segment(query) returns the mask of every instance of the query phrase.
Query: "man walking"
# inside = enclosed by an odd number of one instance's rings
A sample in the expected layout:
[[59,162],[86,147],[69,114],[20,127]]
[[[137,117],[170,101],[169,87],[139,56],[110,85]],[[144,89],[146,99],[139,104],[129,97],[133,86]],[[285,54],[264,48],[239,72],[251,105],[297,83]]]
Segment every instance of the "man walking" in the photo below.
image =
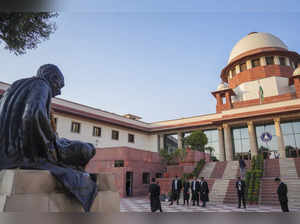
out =
[[192,198],[193,204],[191,205],[195,206],[195,201],[197,202],[197,206],[199,206],[199,197],[200,185],[199,181],[198,181],[196,176],[195,175],[194,179],[191,184]]
[[246,171],[246,164],[242,157],[242,155],[239,160],[240,174],[241,178],[244,179]]
[[246,185],[244,180],[241,180],[241,177],[238,177],[236,184],[236,186],[238,197],[238,208],[241,208],[241,200],[245,209],[246,208],[245,195]]
[[201,177],[200,188],[200,200],[201,200],[203,204],[202,203],[202,207],[206,207],[206,202],[210,201],[209,200],[209,196],[208,198],[209,191],[208,184],[204,179],[204,177]]
[[171,201],[170,205],[173,205],[173,201],[175,200],[177,201],[177,205],[179,205],[180,194],[182,186],[181,180],[177,178],[179,177],[177,175],[174,180],[172,182],[172,192]]
[[157,212],[155,211],[160,210],[161,213],[162,211],[160,199],[160,189],[159,185],[155,183],[155,178],[152,178],[152,182],[149,186],[149,194],[150,200],[151,212]]
[[278,197],[281,207],[282,211],[285,212],[289,212],[288,205],[288,199],[287,195],[288,191],[287,185],[280,180],[281,179],[277,177],[276,179],[275,177],[275,181],[278,185],[278,187],[277,191]]
[[187,206],[189,206],[190,194],[190,184],[189,179],[185,181],[183,185],[183,195],[184,199],[183,197],[184,202],[183,204],[184,206],[186,201],[187,202]]

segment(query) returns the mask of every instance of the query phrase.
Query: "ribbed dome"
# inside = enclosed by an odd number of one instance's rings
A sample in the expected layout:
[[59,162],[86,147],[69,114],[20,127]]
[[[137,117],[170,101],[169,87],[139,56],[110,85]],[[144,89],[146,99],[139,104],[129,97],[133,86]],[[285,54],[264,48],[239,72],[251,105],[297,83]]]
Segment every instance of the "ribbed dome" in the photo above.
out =
[[258,32],[254,32],[247,35],[247,36],[243,38],[239,41],[237,43],[233,48],[230,54],[229,58],[228,63],[230,63],[232,59],[248,51],[260,48],[271,47],[276,47],[283,48],[287,50],[288,49],[287,47],[280,39],[273,35],[269,33]]

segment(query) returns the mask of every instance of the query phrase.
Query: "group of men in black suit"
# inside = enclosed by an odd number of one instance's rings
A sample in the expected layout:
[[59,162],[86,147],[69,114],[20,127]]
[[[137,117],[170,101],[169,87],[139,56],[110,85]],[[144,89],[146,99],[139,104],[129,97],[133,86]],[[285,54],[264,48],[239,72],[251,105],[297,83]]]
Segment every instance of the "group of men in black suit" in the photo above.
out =
[[[170,205],[172,205],[175,200],[177,201],[177,205],[179,204],[180,194],[183,187],[183,200],[185,205],[186,202],[189,207],[190,195],[190,191],[191,189],[193,206],[195,206],[195,201],[197,204],[199,207],[199,198],[203,202],[202,207],[206,207],[206,202],[210,200],[208,196],[209,192],[208,184],[204,179],[204,177],[201,177],[201,181],[197,181],[197,177],[194,177],[193,181],[186,181],[182,184],[181,180],[176,177],[172,182],[172,190],[171,201]],[[158,210],[162,211],[160,200],[160,189],[159,184],[155,183],[155,179],[153,177],[152,183],[149,187],[149,193],[151,204],[151,211],[154,212]],[[288,190],[287,185],[280,180],[280,178],[275,178],[275,181],[278,185],[277,192],[279,203],[280,201],[281,208],[283,212],[289,212],[288,205],[288,199],[287,194]],[[236,182],[236,186],[238,198],[238,208],[240,208],[242,202],[245,209],[246,207],[246,203],[245,199],[246,187],[245,181],[238,177]]]
[[183,198],[184,206],[186,203],[189,207],[190,195],[190,191],[192,195],[191,201],[192,199],[193,204],[191,205],[195,206],[195,201],[197,204],[198,207],[199,205],[199,198],[202,202],[202,207],[205,207],[207,202],[209,201],[209,195],[208,197],[209,191],[208,185],[207,183],[202,176],[200,182],[195,176],[193,181],[189,181],[189,180],[183,182],[183,185],[180,179],[179,180],[177,176],[176,177],[172,182],[172,188],[171,201],[170,205],[172,205],[173,201],[177,201],[177,205],[179,204],[180,194],[183,187]]

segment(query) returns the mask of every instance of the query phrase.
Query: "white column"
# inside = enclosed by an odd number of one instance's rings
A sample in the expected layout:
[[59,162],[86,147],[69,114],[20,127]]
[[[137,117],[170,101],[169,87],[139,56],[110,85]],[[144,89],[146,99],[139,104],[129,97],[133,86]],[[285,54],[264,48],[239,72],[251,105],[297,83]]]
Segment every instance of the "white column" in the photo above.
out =
[[284,144],[284,140],[282,134],[282,132],[280,124],[280,118],[274,118],[275,129],[278,143],[278,151],[280,154],[280,158],[286,158],[286,154]]
[[257,156],[258,149],[257,146],[257,142],[256,135],[253,123],[253,121],[249,121],[247,122],[248,128],[249,139],[250,145],[251,157],[253,156]]
[[177,134],[177,138],[178,148],[182,149],[183,148],[183,144],[182,140],[183,134],[182,132],[178,132]]
[[285,57],[286,64],[287,66],[291,66],[290,61],[288,57]]
[[274,64],[279,65],[280,65],[280,63],[279,56],[274,56]]
[[264,57],[260,57],[260,62],[261,66],[265,66],[266,64],[266,58],[263,56]]
[[240,73],[240,69],[239,65],[237,65],[235,66],[236,72],[236,74]]
[[232,71],[230,69],[229,74],[229,79],[232,79]]
[[230,126],[227,124],[223,124],[224,132],[225,146],[226,160],[228,161],[232,161],[233,159],[233,149],[232,145],[233,146],[232,142],[231,131]]
[[159,150],[162,149],[164,149],[164,134],[160,134],[158,137],[159,142],[158,146],[159,144]]
[[251,60],[247,60],[246,63],[247,69],[251,69],[252,67],[252,65]]
[[225,151],[224,144],[223,129],[222,127],[218,127],[218,135],[219,151],[219,158],[217,158],[221,161],[225,161]]

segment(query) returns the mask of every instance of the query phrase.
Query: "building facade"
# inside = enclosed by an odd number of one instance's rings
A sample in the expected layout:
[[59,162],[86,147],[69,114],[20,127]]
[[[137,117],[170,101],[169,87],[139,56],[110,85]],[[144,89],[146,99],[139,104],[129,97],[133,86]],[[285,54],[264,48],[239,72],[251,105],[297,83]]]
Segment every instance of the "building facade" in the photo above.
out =
[[[208,137],[208,145],[214,149],[213,154],[221,161],[231,161],[242,155],[252,156],[257,154],[259,150],[267,150],[282,158],[291,155],[286,153],[287,149],[298,153],[300,146],[300,55],[294,51],[290,51],[285,43],[278,38],[271,34],[253,32],[244,37],[233,47],[227,63],[220,73],[221,82],[212,94],[216,100],[216,113],[180,119],[150,123],[142,122],[140,117],[130,114],[123,116],[58,98],[53,98],[52,105],[58,136],[75,140],[80,140],[92,143],[97,149],[97,157],[88,168],[94,172],[107,171],[111,168],[116,169],[127,166],[125,174],[119,178],[126,182],[126,172],[137,172],[134,183],[137,186],[141,185],[146,187],[149,179],[163,172],[163,167],[158,164],[157,152],[163,147],[181,148],[183,136],[192,131],[202,129]],[[140,162],[145,155],[148,159],[145,173]],[[0,96],[10,85],[0,82]],[[96,159],[100,163],[111,165],[102,166],[96,163]],[[102,154],[107,160],[100,160]],[[139,188],[140,193],[146,190]],[[122,154],[122,150],[129,153]],[[115,152],[115,158],[111,153]]]

